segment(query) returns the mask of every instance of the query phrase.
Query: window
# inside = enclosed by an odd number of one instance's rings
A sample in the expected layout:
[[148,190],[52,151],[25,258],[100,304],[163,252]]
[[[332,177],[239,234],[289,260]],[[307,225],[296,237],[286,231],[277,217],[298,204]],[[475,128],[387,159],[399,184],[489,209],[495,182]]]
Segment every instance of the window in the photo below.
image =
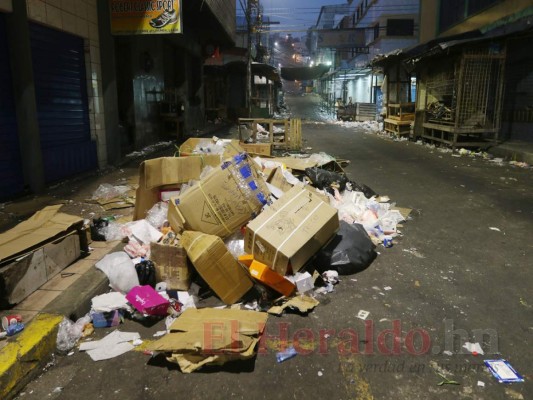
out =
[[460,22],[465,20],[470,16],[494,5],[502,1],[503,0],[441,0],[439,10],[439,28],[440,32],[446,31],[447,29]]
[[379,36],[379,32],[380,28],[379,23],[375,25],[374,26],[374,40],[376,40]]
[[387,28],[386,32],[387,36],[414,36],[414,19],[387,19]]
[[467,3],[468,4],[467,9],[468,15],[471,15],[480,11],[492,5],[501,1],[502,0],[468,0]]

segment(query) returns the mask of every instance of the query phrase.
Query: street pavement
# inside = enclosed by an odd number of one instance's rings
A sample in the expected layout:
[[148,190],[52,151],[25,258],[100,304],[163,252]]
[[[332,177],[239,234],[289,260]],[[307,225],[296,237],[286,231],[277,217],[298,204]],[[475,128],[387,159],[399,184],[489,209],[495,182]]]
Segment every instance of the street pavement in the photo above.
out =
[[[229,364],[183,375],[177,366],[166,362],[161,355],[151,356],[135,350],[108,361],[93,362],[87,354],[76,351],[70,356],[55,355],[40,377],[27,385],[19,395],[19,399],[160,399],[167,398],[190,399],[411,399],[533,399],[531,342],[533,334],[533,276],[530,271],[533,246],[529,234],[533,226],[533,170],[495,164],[478,157],[457,157],[407,141],[397,142],[360,129],[323,121],[317,96],[286,95],[286,99],[293,116],[304,118],[302,129],[305,146],[351,162],[344,168],[351,180],[368,185],[381,195],[388,195],[396,205],[414,210],[391,248],[378,247],[379,256],[365,271],[342,278],[333,293],[320,296],[321,304],[307,316],[287,314],[280,318],[269,317],[266,330],[268,350],[251,362]],[[483,366],[483,360],[506,358],[526,381],[508,385],[497,381]],[[155,332],[165,328],[162,320],[152,325],[126,320],[119,330],[139,333],[144,340],[152,340]],[[274,353],[285,344],[296,344],[300,352],[298,356],[278,364]],[[462,347],[467,342],[479,342],[485,354],[473,355]],[[95,338],[104,337],[111,329],[96,329]],[[360,309],[370,312],[366,320],[356,317]],[[84,188],[90,193],[94,186]]]

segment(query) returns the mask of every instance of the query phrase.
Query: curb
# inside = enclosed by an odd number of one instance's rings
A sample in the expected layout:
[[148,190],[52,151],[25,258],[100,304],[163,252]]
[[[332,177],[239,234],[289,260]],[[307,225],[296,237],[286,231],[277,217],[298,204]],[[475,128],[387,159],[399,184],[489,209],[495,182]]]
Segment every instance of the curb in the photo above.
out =
[[[38,374],[50,359],[56,350],[56,341],[59,324],[65,316],[74,321],[83,316],[90,310],[92,298],[109,291],[109,280],[103,272],[97,269],[94,266],[88,270],[77,280],[50,303],[44,307],[41,312],[25,325],[25,329],[4,347],[0,350],[0,399],[12,399]],[[123,250],[123,243],[119,243],[114,247],[109,249],[107,254]]]
[[0,353],[0,398],[7,399],[13,398],[35,375],[41,371],[41,368],[55,350],[57,333],[59,324],[63,320],[63,315],[56,315],[43,313],[36,316],[25,328],[16,339],[5,346]]

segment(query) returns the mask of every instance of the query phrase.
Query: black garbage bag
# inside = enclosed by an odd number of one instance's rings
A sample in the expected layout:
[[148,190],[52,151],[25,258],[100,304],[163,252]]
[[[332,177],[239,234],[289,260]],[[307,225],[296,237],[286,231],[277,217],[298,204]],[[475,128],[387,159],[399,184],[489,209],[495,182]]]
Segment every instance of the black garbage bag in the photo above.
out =
[[347,275],[362,271],[370,265],[377,256],[374,245],[364,227],[359,223],[350,224],[344,221],[340,221],[340,227],[336,237],[318,252],[315,260],[317,269],[321,273],[327,270],[335,270],[341,275]]
[[156,275],[155,266],[153,262],[149,260],[143,260],[136,264],[135,267],[139,280],[140,285],[148,285],[155,288],[156,284]]
[[337,187],[339,191],[343,191],[345,188],[348,180],[345,174],[330,171],[316,167],[305,168],[305,175],[310,179],[313,186],[319,189],[330,189],[333,185]]
[[109,224],[109,220],[102,218],[97,218],[99,219],[94,218],[90,226],[91,239],[94,241],[106,241],[105,236],[104,230]]
[[375,191],[366,185],[364,184],[359,184],[354,181],[350,181],[347,183],[347,187],[349,190],[361,192],[365,195],[365,197],[369,199],[370,198],[378,195]]

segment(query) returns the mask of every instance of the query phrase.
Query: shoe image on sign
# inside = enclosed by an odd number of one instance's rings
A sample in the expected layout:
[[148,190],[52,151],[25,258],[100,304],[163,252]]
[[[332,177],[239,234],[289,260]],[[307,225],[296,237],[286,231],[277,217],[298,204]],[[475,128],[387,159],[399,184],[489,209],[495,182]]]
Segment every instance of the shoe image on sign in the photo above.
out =
[[177,21],[177,15],[175,10],[170,10],[172,11],[165,11],[155,18],[152,19],[149,24],[154,28],[160,29],[167,25],[176,23]]

